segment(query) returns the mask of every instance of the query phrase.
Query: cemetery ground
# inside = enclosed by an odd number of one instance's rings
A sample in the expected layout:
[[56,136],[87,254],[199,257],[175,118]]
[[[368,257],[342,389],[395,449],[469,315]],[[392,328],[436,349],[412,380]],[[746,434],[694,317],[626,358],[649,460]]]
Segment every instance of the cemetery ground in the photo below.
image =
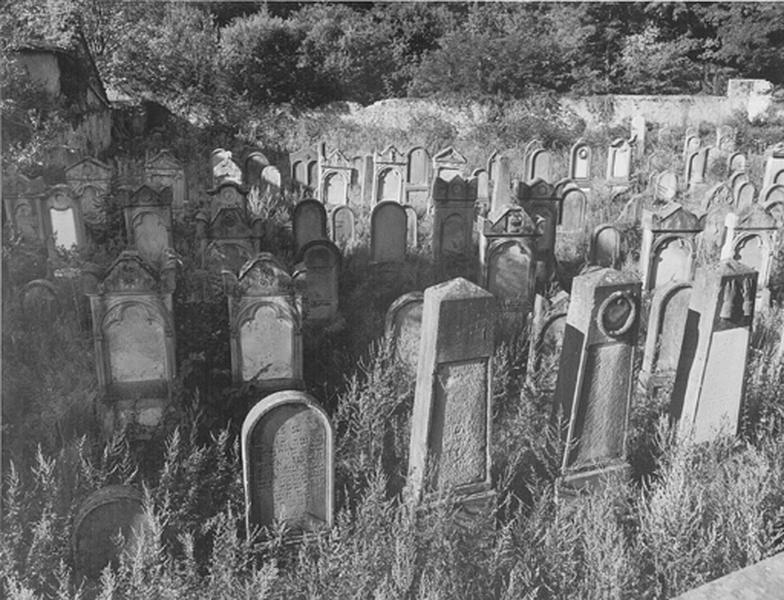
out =
[[[369,210],[359,209],[356,239],[344,250],[339,281],[339,321],[326,329],[305,325],[303,361],[305,388],[328,412],[335,430],[335,522],[331,528],[294,542],[283,526],[246,531],[239,428],[255,393],[250,385],[232,385],[226,300],[192,303],[188,298],[198,271],[193,209],[173,229],[179,260],[174,306],[178,370],[174,398],[160,431],[142,439],[127,429],[105,440],[92,403],[97,391],[90,312],[81,293],[63,280],[63,310],[54,322],[22,313],[17,294],[31,272],[43,272],[46,258],[21,246],[4,248],[10,285],[3,302],[3,527],[0,536],[0,574],[5,595],[13,598],[667,598],[784,550],[784,366],[779,346],[783,322],[781,257],[771,279],[773,307],[755,318],[745,379],[746,391],[738,436],[696,445],[675,438],[666,417],[669,394],[634,391],[628,445],[632,476],[564,505],[554,492],[564,450],[558,411],[548,384],[558,367],[558,354],[550,348],[534,378],[526,378],[528,343],[525,334],[500,335],[493,357],[492,474],[496,510],[457,525],[453,497],[416,509],[405,497],[415,377],[383,338],[384,315],[391,303],[403,293],[422,290],[440,281],[432,262],[425,216],[418,249],[409,251],[402,269],[381,275],[370,261]],[[110,484],[131,484],[142,490],[149,526],[118,564],[89,579],[77,571],[70,547],[79,504],[92,492]],[[627,198],[611,200],[608,190],[597,189],[579,238],[557,248],[559,278],[567,287],[584,265],[589,231],[620,213]],[[287,267],[295,263],[289,212],[298,198],[287,192],[266,210],[266,244]],[[105,264],[123,247],[120,205],[110,204],[106,222],[94,237],[102,242],[67,260]],[[624,271],[637,275],[639,226],[627,226]],[[678,162],[676,147],[653,147],[665,167]],[[635,382],[645,337],[639,334]],[[652,173],[638,171],[641,186]],[[698,266],[714,259],[697,256]]]

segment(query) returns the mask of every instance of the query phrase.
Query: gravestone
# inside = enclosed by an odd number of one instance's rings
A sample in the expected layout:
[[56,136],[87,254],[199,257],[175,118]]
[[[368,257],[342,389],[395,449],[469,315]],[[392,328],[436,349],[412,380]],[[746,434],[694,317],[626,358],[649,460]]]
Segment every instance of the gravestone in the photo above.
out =
[[731,175],[728,181],[728,187],[731,189],[733,205],[736,202],[737,196],[741,185],[748,181],[748,176],[746,172],[736,172]]
[[575,233],[582,232],[585,224],[585,217],[587,209],[587,198],[584,191],[577,187],[565,187],[562,197],[560,226],[563,233]]
[[41,228],[44,234],[50,259],[54,259],[57,255],[57,248],[64,248],[68,251],[74,248],[83,248],[86,244],[86,239],[80,201],[74,195],[69,186],[61,184],[50,187],[43,197],[40,207],[43,225]]
[[717,209],[728,210],[732,207],[732,192],[726,183],[720,182],[708,189],[703,198],[701,205],[701,209],[707,212],[713,211]]
[[654,199],[658,201],[667,202],[673,201],[677,195],[678,191],[678,178],[676,173],[672,171],[665,171],[658,175],[655,179]]
[[[56,288],[50,281],[43,279],[36,279],[26,283],[23,287],[20,293],[20,301],[23,317],[29,322],[38,322],[48,326],[57,316],[61,309],[60,303]],[[4,286],[9,284],[4,280]]]
[[[71,546],[74,568],[78,574],[95,579],[99,578],[103,569],[109,564],[116,565],[121,555],[125,553],[132,557],[142,539],[153,531],[153,525],[145,511],[143,496],[136,488],[128,485],[108,485],[92,493],[81,503],[74,519]],[[119,548],[116,544],[119,535],[123,541]]]
[[764,210],[775,219],[780,229],[784,224],[784,185],[776,184],[763,191],[762,196],[763,201],[761,205]]
[[172,188],[154,188],[149,185],[145,184],[125,196],[123,207],[125,224],[129,242],[146,262],[152,266],[159,269],[166,260],[168,249],[173,248],[171,207],[172,197]]
[[495,320],[495,301],[490,293],[462,278],[457,278],[426,289],[424,294],[421,343],[411,427],[407,490],[408,495],[414,502],[427,501],[431,495],[447,491],[452,492],[467,513],[486,512],[495,498],[491,486],[492,360],[494,351],[493,328]]
[[291,178],[294,183],[313,192],[317,192],[319,183],[318,166],[318,156],[316,152],[308,149],[290,153],[289,158],[291,169]]
[[19,236],[23,242],[30,244],[39,242],[43,240],[43,233],[40,212],[40,198],[46,187],[42,178],[31,180],[19,172],[11,172],[3,175],[2,190],[2,196],[6,217],[12,228],[15,235]]
[[262,173],[265,168],[271,164],[268,159],[261,151],[252,151],[246,156],[244,163],[244,184],[247,189],[254,187],[261,187],[262,177]]
[[205,214],[200,212],[195,216],[196,224],[196,238],[199,243],[202,267],[214,275],[219,275],[226,271],[236,275],[242,266],[260,250],[263,231],[263,219],[259,216],[254,216],[249,220],[246,212],[241,208],[232,204],[219,207],[214,217],[210,220]]
[[526,385],[548,394],[554,392],[557,375],[557,359],[560,355],[566,322],[569,296],[566,292],[560,291],[551,300],[540,294],[535,295],[529,342],[529,351],[526,370]]
[[393,355],[413,373],[417,370],[419,355],[424,294],[416,291],[403,294],[392,303],[387,311],[385,321],[385,337],[391,342]]
[[163,150],[144,163],[144,181],[158,188],[171,187],[172,208],[176,214],[181,214],[184,210],[187,200],[187,185],[184,167],[180,161],[169,150]]
[[348,204],[349,190],[353,174],[353,163],[340,150],[336,149],[327,153],[325,144],[321,144],[319,155],[319,194],[318,199],[327,206]]
[[696,252],[696,236],[702,231],[704,224],[704,216],[698,216],[677,203],[669,203],[654,211],[643,209],[642,220],[642,238],[640,254],[640,268],[643,290],[647,291],[652,290],[670,281],[690,281],[693,277]]
[[551,278],[555,270],[555,251],[557,224],[562,211],[561,207],[563,198],[556,196],[553,186],[541,180],[537,180],[528,184],[516,181],[516,187],[513,193],[517,203],[523,207],[536,225],[539,236],[536,240],[537,281],[540,288]]
[[631,120],[631,140],[633,140],[634,151],[635,157],[639,160],[644,156],[645,152],[647,127],[645,118],[640,115],[634,115]]
[[549,182],[553,180],[552,171],[552,156],[550,152],[544,149],[536,149],[531,153],[528,165],[528,169],[526,179],[528,181],[533,181],[539,179]]
[[756,287],[756,310],[761,311],[770,304],[770,293],[769,288],[770,276],[779,238],[778,224],[774,218],[758,205],[753,205],[738,214],[733,228],[726,233],[726,242],[731,248],[731,257],[742,264],[755,270],[758,274]]
[[493,189],[488,214],[492,214],[498,211],[502,207],[514,203],[510,172],[510,164],[508,156],[500,156],[496,161],[494,168]]
[[230,181],[240,185],[243,178],[242,170],[232,158],[232,153],[228,151],[223,151],[222,153],[215,155],[212,168],[212,181],[213,187],[217,187],[223,182]]
[[323,204],[313,199],[307,199],[300,202],[295,206],[292,221],[295,246],[298,250],[302,248],[311,241],[321,239],[327,239],[327,220],[326,211]]
[[523,169],[522,178],[528,183],[534,180],[530,178],[533,168],[533,155],[538,151],[543,149],[543,145],[540,139],[535,139],[526,143],[523,148]]
[[106,217],[106,198],[110,189],[112,177],[112,167],[92,157],[81,160],[65,169],[66,181],[80,201],[84,221],[91,225],[99,225],[105,223]]
[[674,379],[683,343],[688,309],[692,291],[692,284],[688,282],[671,282],[656,289],[651,304],[642,366],[639,377],[640,386],[645,393],[651,393],[672,383]]
[[107,435],[127,422],[143,429],[156,427],[162,422],[165,411],[171,399],[172,386],[176,373],[174,328],[172,297],[174,287],[169,265],[164,265],[164,274],[160,279],[137,252],[125,251],[110,266],[96,293],[88,294],[90,301],[96,366],[99,389],[98,409]]
[[267,396],[254,405],[243,422],[241,435],[243,474],[246,508],[246,527],[249,537],[255,527],[270,527],[277,523],[283,523],[297,535],[332,527],[334,508],[334,433],[329,418],[313,397],[302,391],[284,390]]
[[754,203],[757,193],[756,187],[749,181],[743,181],[738,186],[736,195],[734,199],[734,204],[736,211],[742,211],[751,207]]
[[486,170],[480,168],[473,171],[471,176],[477,180],[477,202],[480,214],[484,215],[488,214],[490,207],[490,200],[491,194],[489,177]]
[[635,277],[612,269],[598,269],[574,278],[562,348],[554,401],[560,404],[566,429],[566,444],[557,491],[567,497],[582,488],[590,487],[611,476],[628,477],[629,467],[626,461],[626,444],[635,350],[640,311],[640,283]]
[[727,159],[727,172],[731,175],[737,172],[745,172],[748,168],[746,156],[740,152],[732,152]]
[[627,140],[618,138],[611,143],[608,150],[608,154],[606,178],[608,183],[611,187],[625,187],[629,185],[632,168],[632,150]]
[[333,208],[330,213],[332,240],[338,247],[344,248],[355,240],[355,216],[353,211],[350,207],[343,205],[338,205]]
[[393,201],[401,204],[403,200],[403,189],[407,166],[407,157],[391,144],[382,152],[374,155],[374,180],[373,185],[374,195],[372,201],[374,205],[382,201]]
[[440,151],[433,156],[433,174],[436,179],[441,179],[448,182],[457,177],[463,178],[463,173],[467,164],[466,158],[459,152],[454,147],[450,146]]
[[591,148],[583,139],[579,139],[572,147],[570,151],[569,174],[569,178],[575,182],[581,188],[590,188],[591,174],[592,152]]
[[732,154],[736,148],[736,131],[732,126],[726,125],[722,125],[716,128],[716,142],[715,147],[720,153],[727,154]]
[[303,374],[301,317],[295,301],[294,288],[291,278],[281,264],[269,253],[261,253],[240,269],[235,292],[229,299],[228,305],[229,313],[232,374],[235,383],[252,382],[265,393],[303,388]]
[[426,149],[421,147],[415,147],[410,149],[407,155],[407,170],[405,190],[405,203],[413,207],[419,216],[423,216],[428,209],[430,192],[431,174],[431,159]]
[[763,189],[775,184],[784,184],[784,141],[770,148],[766,153],[766,159],[765,168],[762,185]]
[[622,236],[619,230],[611,224],[601,224],[594,229],[590,238],[588,264],[606,268],[619,269],[621,264],[621,254]]
[[227,180],[221,182],[213,188],[207,191],[209,197],[210,217],[214,218],[221,209],[235,209],[241,212],[243,217],[247,215],[248,209],[247,190],[237,182]]
[[683,148],[683,156],[685,160],[691,155],[700,150],[701,144],[701,140],[695,128],[687,128]]
[[709,148],[702,148],[690,154],[689,153],[686,163],[684,174],[684,180],[690,192],[696,194],[700,192],[700,187],[705,183],[708,163]]
[[676,373],[670,405],[671,416],[678,424],[678,432],[681,437],[688,437],[695,443],[709,441],[719,436],[735,434],[743,404],[745,372],[753,316],[757,272],[733,260],[728,260],[697,270],[687,316],[683,343]]
[[464,180],[461,176],[457,175],[448,181],[438,177],[433,182],[432,198],[434,203],[433,234],[432,244],[433,258],[439,271],[448,276],[455,273],[466,273],[473,258],[473,248],[472,237],[476,191],[476,180]]
[[311,241],[304,245],[298,253],[293,277],[295,284],[303,296],[303,310],[305,322],[324,322],[333,320],[337,315],[339,298],[338,293],[339,277],[341,261],[340,250],[331,242],[325,239]]
[[497,174],[497,168],[498,162],[502,155],[498,150],[494,150],[490,155],[486,163],[486,171],[492,188],[495,178]]
[[408,217],[405,208],[396,201],[382,201],[375,206],[371,214],[371,248],[370,259],[371,263],[401,263],[405,261],[407,242]]
[[407,230],[406,241],[408,248],[412,249],[418,247],[418,216],[415,208],[409,205],[405,206],[407,218]]
[[538,235],[535,223],[522,207],[515,205],[506,205],[480,221],[480,260],[482,285],[497,299],[501,317],[505,320],[501,324],[502,331],[513,333],[526,325],[528,314],[532,311],[536,282],[536,263],[535,248]]

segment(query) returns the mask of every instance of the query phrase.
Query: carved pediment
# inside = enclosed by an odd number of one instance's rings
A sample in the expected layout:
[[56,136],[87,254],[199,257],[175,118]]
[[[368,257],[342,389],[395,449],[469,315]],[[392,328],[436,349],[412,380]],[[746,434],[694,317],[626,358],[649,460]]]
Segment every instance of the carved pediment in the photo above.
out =
[[55,208],[57,210],[64,210],[74,206],[77,202],[72,190],[68,185],[62,184],[58,184],[48,189],[45,198],[45,203],[47,207]]
[[755,204],[738,213],[736,229],[741,230],[745,230],[752,229],[757,230],[764,229],[777,230],[777,223],[776,219],[759,205]]
[[166,171],[179,171],[183,170],[183,164],[175,157],[171,151],[167,150],[162,150],[157,154],[145,163],[145,170]]
[[402,153],[393,145],[389,145],[383,152],[376,154],[374,159],[377,164],[381,163],[388,164],[406,164],[406,156]]
[[150,206],[164,206],[171,205],[172,201],[172,191],[170,187],[159,187],[148,184],[142,184],[126,197],[125,207]]
[[87,180],[98,181],[107,181],[111,179],[112,175],[112,167],[92,157],[88,157],[77,162],[65,169],[66,180],[70,182]]
[[149,292],[157,292],[159,287],[159,281],[152,268],[143,260],[137,251],[124,251],[110,266],[104,279],[99,286],[99,293],[107,293],[126,292],[130,293]]
[[438,176],[434,181],[432,196],[434,201],[438,202],[459,201],[475,201],[477,197],[477,181],[475,177],[467,180],[458,175],[447,181]]
[[498,208],[486,218],[486,233],[529,235],[535,235],[537,229],[534,222],[522,206],[508,204]]
[[461,166],[467,164],[467,159],[451,145],[435,154],[433,158],[434,163]]
[[679,231],[700,231],[703,227],[703,222],[704,214],[698,214],[687,209],[681,204],[674,202],[669,202],[655,211],[648,213],[648,219],[644,214],[642,222],[647,223],[650,228],[656,230]]
[[325,155],[322,166],[325,168],[354,168],[352,163],[339,149],[335,149]]

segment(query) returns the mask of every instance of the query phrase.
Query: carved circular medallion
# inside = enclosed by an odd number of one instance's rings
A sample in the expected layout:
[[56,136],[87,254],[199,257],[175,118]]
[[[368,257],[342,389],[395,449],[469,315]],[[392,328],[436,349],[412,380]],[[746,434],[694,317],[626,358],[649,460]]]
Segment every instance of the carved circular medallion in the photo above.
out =
[[598,312],[597,321],[601,332],[610,337],[616,337],[622,335],[628,331],[635,322],[637,314],[637,308],[636,303],[629,293],[625,291],[616,291],[606,298],[601,304]]

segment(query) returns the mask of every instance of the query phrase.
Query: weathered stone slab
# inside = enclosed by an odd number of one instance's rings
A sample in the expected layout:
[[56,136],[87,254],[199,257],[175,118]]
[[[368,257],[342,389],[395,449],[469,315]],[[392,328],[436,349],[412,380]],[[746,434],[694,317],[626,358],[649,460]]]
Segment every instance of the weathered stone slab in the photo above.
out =
[[410,149],[407,155],[407,166],[405,190],[405,204],[413,206],[419,216],[424,215],[428,208],[429,204],[430,188],[432,176],[431,167],[431,159],[426,149],[422,147],[415,147]]
[[175,213],[182,213],[188,200],[187,194],[188,190],[184,166],[169,150],[163,150],[145,162],[144,169],[145,181],[158,188],[171,187],[172,207]]
[[473,247],[472,238],[476,193],[476,180],[465,180],[458,174],[447,181],[438,176],[433,183],[432,197],[435,207],[434,211],[432,249],[434,261],[439,271],[448,275],[467,271],[467,264],[473,259]]
[[374,159],[373,204],[383,201],[393,201],[399,203],[403,202],[404,185],[408,163],[407,156],[392,145],[390,145],[383,152],[375,154]]
[[[529,351],[526,374],[526,384],[537,389],[542,392],[552,393],[555,388],[557,373],[557,359],[560,354],[565,330],[569,296],[566,292],[560,292],[554,298],[549,299],[539,294],[535,296],[529,341]],[[544,362],[550,358],[556,363],[550,368]]]
[[[133,555],[142,538],[152,532],[152,524],[144,508],[143,496],[136,488],[126,485],[109,485],[92,493],[82,502],[74,520],[71,544],[74,566],[77,573],[95,579],[99,578],[103,569],[109,564],[115,565],[123,553]],[[120,535],[123,541],[119,548],[115,543]]]
[[619,269],[621,264],[621,258],[622,236],[619,230],[611,224],[601,224],[594,229],[590,239],[588,264],[608,268]]
[[592,163],[592,149],[584,140],[580,139],[572,146],[570,151],[569,178],[574,181],[581,187],[585,187],[590,184]]
[[333,208],[330,214],[332,240],[338,247],[344,248],[355,240],[355,216],[353,210],[349,207],[344,205],[340,205]]
[[256,527],[268,527],[278,522],[284,523],[297,534],[332,527],[334,508],[334,435],[332,426],[326,413],[309,394],[299,391],[286,390],[277,392],[262,399],[250,410],[243,423],[241,435],[244,485],[246,505],[246,526],[249,533]]
[[297,249],[301,249],[308,243],[314,240],[323,239],[327,239],[327,218],[326,211],[323,204],[316,200],[312,199],[307,199],[298,203],[295,207],[292,221],[295,246]]
[[699,216],[677,203],[669,203],[655,211],[643,210],[642,223],[643,231],[640,258],[640,269],[644,291],[651,290],[670,281],[689,281],[693,277],[696,252],[695,237],[704,229],[704,216]]
[[23,287],[20,293],[20,301],[23,315],[26,320],[31,321],[35,321],[46,324],[51,323],[61,310],[60,302],[58,296],[56,288],[51,282],[44,279],[36,279],[26,283]]
[[171,202],[172,203],[171,188],[154,188],[145,184],[126,196],[123,207],[126,227],[130,241],[143,259],[156,268],[160,268],[166,260],[167,250],[173,247]]
[[45,194],[41,202],[41,214],[43,225],[42,229],[45,237],[50,259],[56,258],[58,248],[64,248],[68,250],[75,248],[83,248],[86,244],[86,237],[80,201],[74,196],[69,186],[61,184],[51,187]]
[[628,185],[632,170],[632,150],[627,140],[619,138],[613,141],[610,145],[608,150],[608,154],[606,178],[610,186],[623,186]]
[[561,405],[563,417],[568,426],[566,433],[566,448],[561,467],[559,491],[567,495],[586,486],[590,486],[613,473],[627,473],[626,441],[632,386],[632,379],[637,333],[640,316],[640,283],[633,276],[611,269],[597,269],[575,278],[573,282],[554,400]]
[[684,340],[678,364],[670,405],[671,416],[678,424],[679,435],[698,443],[736,433],[744,396],[744,378],[754,307],[757,272],[736,261],[726,260],[714,266],[699,269],[696,274],[685,327]]
[[672,382],[676,372],[683,342],[687,315],[693,286],[688,282],[671,282],[656,289],[651,304],[642,366],[639,378],[642,389],[648,392],[656,390]]
[[234,383],[252,382],[267,393],[288,389],[298,389],[303,387],[303,372],[301,318],[295,299],[293,284],[291,278],[280,263],[270,253],[261,253],[242,267],[237,280],[236,293],[229,298],[230,344]]
[[295,284],[304,296],[303,303],[303,311],[305,320],[309,322],[323,322],[332,320],[337,316],[339,295],[338,291],[341,257],[340,250],[331,242],[327,240],[314,240],[305,244],[298,254],[296,270],[293,277]]
[[461,277],[426,289],[422,319],[422,331],[412,423],[408,476],[408,494],[417,502],[432,493],[449,490],[466,499],[492,494],[490,479],[490,451],[492,358],[494,350],[493,327],[495,320],[495,301],[491,294]]
[[385,335],[392,345],[392,351],[398,360],[409,368],[412,373],[416,373],[419,359],[422,317],[424,294],[420,292],[411,292],[402,295],[393,302],[387,311],[385,321]]
[[401,263],[405,261],[407,242],[408,216],[404,207],[396,201],[382,201],[373,208],[371,215],[371,247],[370,260],[374,263]]

